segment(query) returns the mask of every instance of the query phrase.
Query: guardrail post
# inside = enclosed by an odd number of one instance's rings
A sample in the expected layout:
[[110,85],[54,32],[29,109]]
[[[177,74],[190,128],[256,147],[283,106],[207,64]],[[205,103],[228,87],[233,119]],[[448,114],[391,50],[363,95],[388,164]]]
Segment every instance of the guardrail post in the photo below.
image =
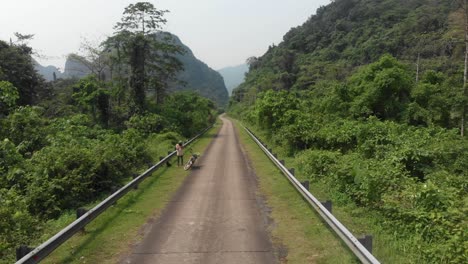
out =
[[280,160],[280,163],[284,166],[285,165],[285,161],[284,160]]
[[273,153],[273,156],[277,159],[278,158],[277,154]]
[[[88,212],[88,209],[87,209],[83,207],[79,208],[76,211],[76,219],[78,219],[82,216]],[[85,232],[85,228],[84,227],[80,230],[83,232]]]
[[88,212],[88,210],[86,208],[82,207],[81,207],[77,209],[76,213],[76,217],[77,219],[79,218]]
[[25,256],[35,248],[32,248],[25,245],[20,245],[20,246],[16,248],[16,260],[18,261]]
[[268,148],[268,152],[272,153],[272,149],[270,148]]
[[[166,166],[169,167],[171,166],[171,163],[168,161],[170,160],[166,161]],[[165,158],[161,156],[159,157],[159,161],[163,160]]]
[[328,200],[324,202],[321,202],[324,207],[331,213],[332,213],[332,202],[329,200]]
[[372,249],[373,237],[372,235],[366,235],[362,238],[358,238],[358,241],[371,253],[372,253]]
[[[136,173],[135,172],[132,176],[133,179],[136,179],[139,175]],[[137,183],[134,187],[135,191],[136,190],[138,189],[138,185]]]
[[[114,185],[112,185],[110,189],[110,190],[112,194],[119,190],[120,188],[118,186]],[[114,203],[111,204],[113,205],[117,204],[117,202],[116,200]]]
[[309,182],[307,179],[306,181],[300,182],[303,187],[308,191],[309,191]]
[[289,171],[294,177],[295,175],[295,169],[294,168],[290,168]]

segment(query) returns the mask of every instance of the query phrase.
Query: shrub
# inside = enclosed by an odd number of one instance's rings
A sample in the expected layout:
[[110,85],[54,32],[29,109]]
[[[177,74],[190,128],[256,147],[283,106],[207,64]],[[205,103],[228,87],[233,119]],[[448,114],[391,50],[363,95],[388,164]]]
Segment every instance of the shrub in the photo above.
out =
[[0,188],[0,235],[0,259],[5,259],[10,263],[14,261],[14,248],[19,245],[24,244],[28,244],[33,236],[38,235],[40,221],[31,215],[28,211],[27,203],[20,194],[16,192],[15,188],[6,189]]
[[147,136],[153,133],[160,133],[167,125],[167,121],[161,116],[153,113],[149,113],[144,115],[135,115],[130,118],[125,124],[128,129],[133,128],[137,130],[143,134],[143,135]]

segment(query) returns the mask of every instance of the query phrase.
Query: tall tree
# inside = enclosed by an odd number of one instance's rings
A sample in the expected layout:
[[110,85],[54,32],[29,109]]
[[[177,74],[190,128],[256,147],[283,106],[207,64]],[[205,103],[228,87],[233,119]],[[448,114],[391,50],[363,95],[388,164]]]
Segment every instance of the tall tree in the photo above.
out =
[[129,81],[132,94],[135,112],[142,112],[145,108],[145,94],[148,89],[149,84],[153,85],[157,92],[162,95],[162,91],[167,85],[167,80],[182,68],[181,63],[171,56],[177,53],[182,53],[182,49],[170,43],[166,37],[162,37],[162,27],[166,22],[164,15],[169,10],[159,10],[152,4],[148,2],[138,2],[125,8],[121,21],[115,25],[116,33],[108,42],[111,48],[115,48],[117,43],[114,40],[119,40],[119,46],[123,44],[123,50],[127,55],[130,68]]
[[24,44],[19,45],[15,44],[10,45],[5,42],[0,40],[0,80],[9,82],[18,89],[19,97],[17,104],[22,105],[28,105],[36,103],[41,92],[46,89],[44,81],[35,70],[32,59],[32,49]]

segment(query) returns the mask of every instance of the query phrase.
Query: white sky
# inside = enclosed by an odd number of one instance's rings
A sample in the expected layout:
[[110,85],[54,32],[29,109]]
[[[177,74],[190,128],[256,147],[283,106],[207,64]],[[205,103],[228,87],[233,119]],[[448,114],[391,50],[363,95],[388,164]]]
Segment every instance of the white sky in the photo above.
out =
[[[163,29],[179,36],[182,42],[192,50],[196,57],[215,69],[242,64],[249,56],[260,56],[265,53],[269,45],[281,42],[283,36],[290,28],[303,24],[320,6],[329,4],[331,0],[147,0],[155,5],[159,9],[167,9],[171,11],[165,15],[168,22]],[[44,57],[37,59],[45,66],[51,64],[63,69],[66,55],[78,51],[83,38],[96,42],[104,40],[106,36],[112,35],[114,24],[120,20],[123,10],[128,4],[138,2],[134,0],[0,0],[0,40],[9,41],[15,31],[24,34],[35,34],[34,38],[29,44]]]

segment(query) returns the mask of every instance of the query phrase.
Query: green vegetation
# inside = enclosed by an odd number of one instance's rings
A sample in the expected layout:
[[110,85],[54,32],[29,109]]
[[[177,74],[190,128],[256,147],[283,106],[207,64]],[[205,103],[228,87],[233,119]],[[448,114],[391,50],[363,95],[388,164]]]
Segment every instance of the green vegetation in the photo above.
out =
[[[191,137],[214,122],[217,114],[214,103],[192,92],[164,94],[164,101],[160,95],[157,99],[145,96],[150,84],[157,85],[146,73],[156,73],[151,60],[140,59],[147,53],[163,52],[168,60],[175,63],[168,57],[176,48],[170,45],[157,49],[145,50],[154,44],[144,35],[152,32],[134,32],[122,25],[121,30],[126,31],[125,48],[132,47],[133,53],[118,52],[121,60],[115,69],[116,73],[109,79],[103,78],[104,70],[98,70],[103,54],[94,57],[92,74],[80,80],[70,79],[59,79],[47,84],[33,69],[32,49],[23,42],[33,36],[18,35],[19,42],[13,43],[0,42],[0,205],[0,263],[10,263],[14,260],[16,247],[22,244],[36,246],[60,229],[73,218],[73,210],[83,206],[95,204],[130,180],[133,174],[139,172],[172,150],[176,142]],[[138,12],[159,13],[149,5],[136,4],[129,7],[130,17],[124,16],[123,21],[131,23]],[[159,63],[157,72],[165,74],[167,78],[159,81],[170,80],[176,72],[171,63]],[[154,30],[159,28],[160,24],[145,28]],[[149,71],[142,73],[141,66]],[[142,42],[145,49],[140,50]],[[159,56],[150,56],[153,60]],[[121,38],[122,31],[117,33]]]
[[315,212],[302,198],[281,172],[277,169],[245,131],[237,122],[235,124],[241,141],[252,165],[259,182],[260,195],[264,197],[266,204],[271,210],[271,216],[274,222],[269,227],[272,237],[273,245],[277,250],[276,254],[281,263],[360,263],[349,251],[344,243],[340,243],[340,239],[327,226]]
[[10,82],[6,81],[0,81],[0,114],[4,115],[8,113],[9,110],[16,105],[16,102],[19,97],[19,94],[17,90]]
[[382,234],[395,238],[395,248],[408,247],[416,249],[417,253],[411,250],[400,250],[411,263],[465,263],[468,257],[468,223],[466,217],[468,210],[467,192],[468,144],[466,137],[460,136],[467,102],[465,85],[463,85],[464,51],[463,34],[460,39],[465,13],[452,1],[406,1],[394,0],[372,1],[357,0],[351,1],[337,0],[322,8],[303,25],[293,29],[284,36],[284,41],[277,46],[271,47],[263,57],[249,59],[250,70],[243,85],[234,90],[229,112],[263,134],[279,152],[288,158],[303,179],[308,179],[322,188],[323,195],[351,208],[367,208],[367,219],[382,229]]
[[[45,259],[44,263],[116,263],[131,250],[131,245],[138,242],[143,236],[145,225],[150,223],[158,217],[173,194],[179,187],[189,173],[175,166],[170,167],[163,167],[154,173],[139,186],[138,190],[132,191],[87,226],[85,232],[76,235],[57,249],[54,253]],[[155,135],[146,141],[155,159],[169,148],[173,148],[172,139],[170,134],[164,135]],[[43,235],[43,239],[53,234],[75,219],[75,215],[72,211],[64,213],[59,219],[48,222],[47,236]],[[204,135],[191,146],[195,151],[202,153],[219,129],[219,124]],[[89,204],[88,209],[95,204]]]

